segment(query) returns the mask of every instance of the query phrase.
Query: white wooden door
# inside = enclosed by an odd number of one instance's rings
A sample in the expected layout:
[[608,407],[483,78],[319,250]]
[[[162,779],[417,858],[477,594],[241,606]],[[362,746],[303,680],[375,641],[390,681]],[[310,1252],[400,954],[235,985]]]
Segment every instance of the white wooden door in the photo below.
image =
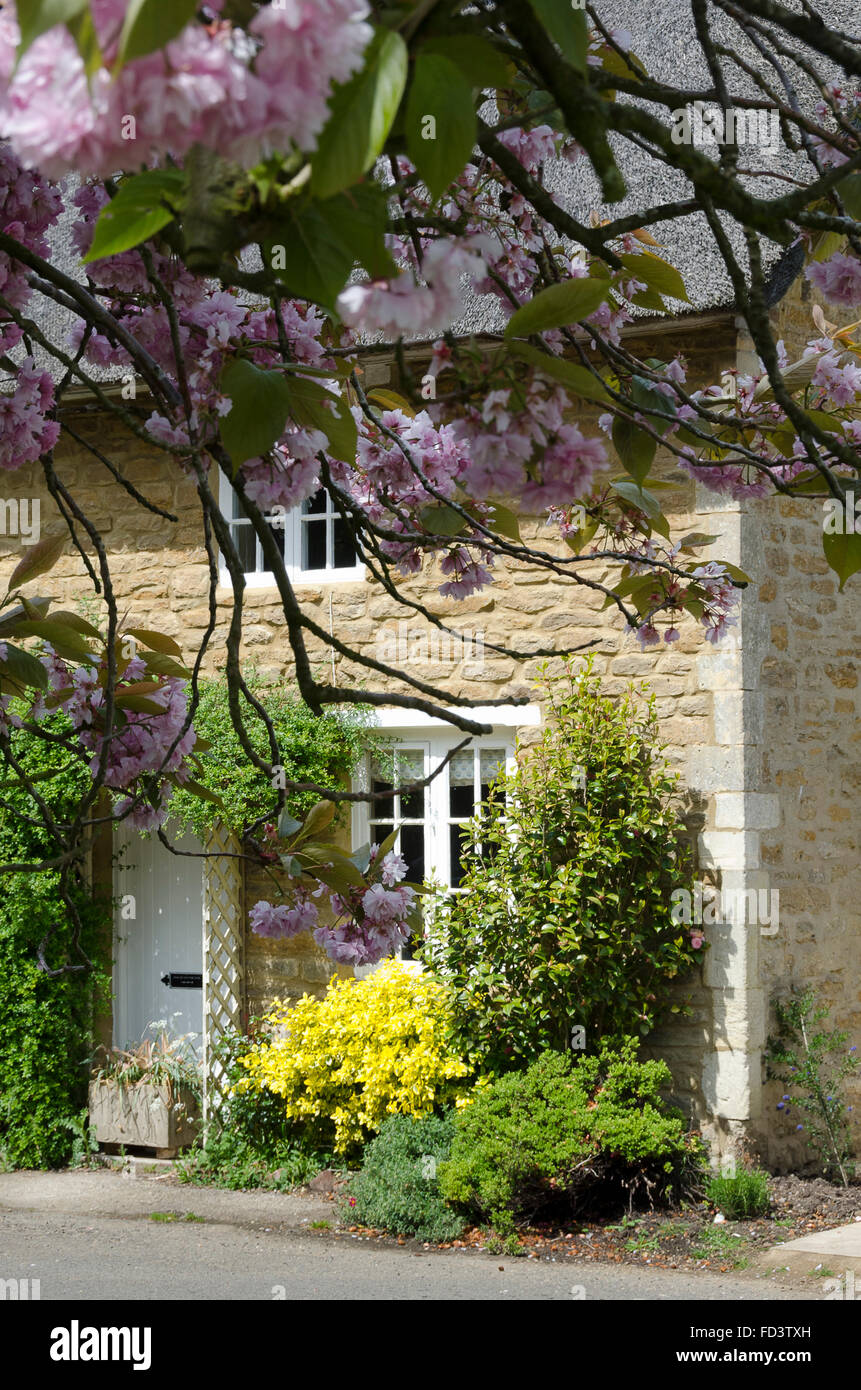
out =
[[[190,1034],[196,1050],[202,1048],[203,1026],[203,951],[203,859],[173,856],[156,838],[146,839],[122,825],[117,828],[114,890],[118,903],[115,911],[114,1042],[121,1047],[147,1036],[156,1037],[164,1026],[171,1036]],[[200,843],[191,836],[171,836],[171,842],[179,850],[200,852]]]

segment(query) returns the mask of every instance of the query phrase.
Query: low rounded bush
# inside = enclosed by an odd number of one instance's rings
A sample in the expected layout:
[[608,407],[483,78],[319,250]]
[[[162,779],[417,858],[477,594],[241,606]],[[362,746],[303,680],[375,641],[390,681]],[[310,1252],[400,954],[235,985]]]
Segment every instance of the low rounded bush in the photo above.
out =
[[241,1094],[253,1090],[282,1098],[286,1118],[316,1147],[347,1155],[378,1131],[389,1114],[424,1116],[464,1098],[475,1083],[471,1061],[452,1049],[449,1039],[451,1028],[451,992],[428,972],[421,973],[394,959],[363,980],[334,978],[322,1000],[306,996],[291,1006],[278,1002],[264,1020],[270,1034],[239,1060],[245,1074],[235,1087]]
[[637,1040],[628,1037],[616,1049],[605,1043],[597,1057],[546,1053],[522,1073],[508,1073],[477,1093],[472,1103],[458,1114],[450,1159],[440,1168],[440,1190],[443,1196],[480,1220],[490,1222],[501,1234],[537,1219],[567,1220],[583,1211],[593,1215],[614,1213],[624,1206],[667,1204],[697,1190],[702,1160],[699,1141],[687,1132],[684,1117],[664,1104],[659,1093],[672,1079],[664,1062],[636,1060]]
[[765,1215],[770,1207],[768,1176],[765,1172],[755,1169],[741,1169],[733,1175],[715,1175],[708,1184],[706,1195],[709,1201],[728,1219],[748,1219]]
[[350,1184],[342,1216],[365,1225],[434,1242],[453,1240],[461,1234],[465,1222],[445,1202],[440,1193],[437,1175],[438,1165],[449,1156],[455,1125],[451,1116],[430,1116],[417,1120],[398,1114],[385,1121],[378,1135],[365,1150],[363,1167]]

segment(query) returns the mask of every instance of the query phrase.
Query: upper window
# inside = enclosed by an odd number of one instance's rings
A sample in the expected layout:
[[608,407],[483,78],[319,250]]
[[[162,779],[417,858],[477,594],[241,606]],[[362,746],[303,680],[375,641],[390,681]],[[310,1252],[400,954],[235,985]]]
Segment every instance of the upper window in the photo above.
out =
[[[271,532],[284,556],[288,577],[294,582],[357,580],[364,576],[348,526],[338,512],[329,492],[322,487],[314,496],[287,514],[268,517]],[[270,584],[275,581],[267,568],[262,546],[238,497],[232,488],[223,479],[222,509],[228,518],[232,537],[249,583]]]

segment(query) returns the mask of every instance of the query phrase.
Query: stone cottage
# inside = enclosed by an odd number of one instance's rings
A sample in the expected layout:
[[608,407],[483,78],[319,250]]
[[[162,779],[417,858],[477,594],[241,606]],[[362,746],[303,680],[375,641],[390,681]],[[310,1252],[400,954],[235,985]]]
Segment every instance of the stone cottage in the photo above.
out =
[[[400,664],[421,663],[420,675],[452,695],[473,698],[493,730],[450,763],[419,804],[392,807],[409,860],[449,883],[457,883],[457,825],[472,812],[496,766],[533,738],[544,715],[534,696],[535,659],[498,658],[485,644],[516,639],[523,652],[570,648],[597,638],[595,665],[609,694],[622,691],[633,678],[648,680],[682,785],[703,879],[720,887],[724,900],[768,905],[765,913],[737,913],[706,928],[710,947],[700,976],[686,983],[694,1011],[648,1041],[671,1066],[678,1098],[712,1141],[714,1156],[733,1153],[749,1137],[774,1167],[802,1158],[801,1142],[783,1132],[762,1061],[772,997],[813,982],[837,1025],[861,1035],[861,873],[854,797],[861,787],[858,659],[861,639],[857,583],[840,594],[822,553],[820,504],[776,499],[742,505],[701,489],[664,457],[665,508],[674,532],[701,531],[718,536],[713,553],[741,567],[751,578],[732,636],[712,648],[688,622],[677,645],[641,652],[601,608],[601,597],[515,563],[497,566],[494,585],[465,601],[440,598],[420,575],[406,586],[461,636],[449,643],[381,592],[354,559],[324,492],[287,519],[284,551],[298,598],[322,626],[371,655]],[[118,1043],[139,1035],[152,1018],[171,1017],[175,1031],[204,1033],[207,1048],[224,1031],[241,1027],[273,999],[323,991],[333,967],[307,936],[275,943],[247,932],[247,910],[270,889],[228,856],[174,860],[157,844],[119,831],[94,852],[93,878],[137,899],[136,919],[116,919],[114,1016],[104,1024]],[[180,518],[175,525],[135,508],[106,471],[94,471],[87,450],[62,437],[56,466],[107,541],[120,605],[138,625],[156,625],[193,651],[208,621],[208,577],[193,486],[80,394],[66,406],[79,436],[97,441],[148,496]],[[723,269],[669,225],[666,254],[685,274],[693,306],[675,318],[639,319],[624,331],[638,356],[683,354],[694,386],[756,366]],[[278,596],[251,535],[243,548],[248,582],[243,656],[273,681],[290,682],[292,665]],[[432,773],[461,736],[447,723],[392,708],[379,713],[404,769]],[[774,266],[771,313],[792,359],[813,334],[809,288],[785,259]],[[67,607],[88,588],[81,561],[69,552],[39,587]],[[35,469],[7,475],[7,497],[41,497],[43,528],[51,525],[51,509]],[[397,384],[393,355],[375,348],[363,359],[367,387]],[[383,838],[389,826],[360,805],[353,811],[352,844]],[[340,680],[362,676],[329,649],[311,644],[311,658]],[[231,600],[226,572],[208,670],[218,666]],[[678,58],[679,33],[661,47],[662,19],[653,38],[655,64],[671,65]],[[470,304],[460,330],[481,334],[494,327]],[[239,538],[245,525],[224,484],[222,505]],[[0,536],[0,577],[11,571],[13,544]],[[429,347],[413,344],[407,354],[420,375]],[[642,171],[631,170],[631,207],[642,197]],[[481,710],[482,701],[522,698],[531,702]],[[523,534],[538,535],[542,521],[521,517]],[[126,869],[111,868],[119,845],[127,844]],[[586,209],[598,194],[587,186],[577,191]],[[202,989],[181,981],[200,974]]]

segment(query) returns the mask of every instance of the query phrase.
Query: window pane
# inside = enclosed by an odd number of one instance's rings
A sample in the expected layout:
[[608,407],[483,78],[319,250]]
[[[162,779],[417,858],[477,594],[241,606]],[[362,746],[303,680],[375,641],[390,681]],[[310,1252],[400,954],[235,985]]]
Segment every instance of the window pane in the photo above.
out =
[[468,785],[451,786],[449,799],[450,807],[450,813],[451,817],[469,818],[473,815],[475,807],[474,789],[472,783]]
[[449,828],[450,843],[451,887],[459,887],[464,876],[464,871],[461,861],[465,837],[463,829],[460,825],[452,824]]
[[[382,820],[391,821],[394,815],[394,800],[392,796],[386,796],[370,803],[370,817],[371,821]],[[374,780],[372,784],[372,791],[376,793],[387,791],[391,791],[392,784],[387,781]]]
[[327,510],[328,496],[325,488],[321,488],[314,496],[305,502],[302,509],[305,514],[324,514]]
[[505,771],[505,749],[480,749],[480,771],[482,790],[482,800],[486,799],[488,785]]
[[[403,786],[411,781],[421,781],[424,777],[424,754],[419,750],[399,750],[397,754],[397,773],[398,785]],[[405,819],[425,819],[425,789],[423,788],[412,793],[401,796],[401,816]]]
[[270,525],[269,529],[283,557],[285,545],[285,527],[283,524],[280,526]]
[[371,842],[376,845],[381,845],[394,829],[394,823],[382,821],[371,825]]
[[408,866],[407,877],[411,881],[422,882],[425,876],[424,827],[420,825],[405,825],[401,827],[400,838],[400,851]]
[[255,573],[257,569],[256,555],[257,550],[255,533],[250,525],[240,525],[232,526],[232,534],[239,556],[242,569],[245,574]]
[[333,556],[333,563],[335,568],[351,568],[356,564],[357,558],[355,546],[349,528],[343,519],[339,517],[332,523],[334,535]]
[[309,571],[316,570],[324,570],[327,564],[326,547],[326,520],[303,521],[302,525],[303,535],[303,545],[302,568]]

